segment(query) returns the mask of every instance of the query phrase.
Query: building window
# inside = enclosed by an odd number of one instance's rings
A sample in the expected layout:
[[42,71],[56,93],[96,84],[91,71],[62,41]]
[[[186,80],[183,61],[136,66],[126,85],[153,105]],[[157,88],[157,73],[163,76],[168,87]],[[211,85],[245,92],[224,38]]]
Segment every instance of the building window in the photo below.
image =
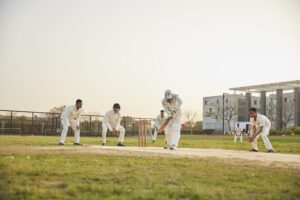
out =
[[209,112],[213,112],[213,109],[211,108],[209,108]]
[[254,105],[257,105],[257,100],[254,100]]
[[288,101],[288,99],[286,98],[284,98],[284,102],[287,103]]
[[208,103],[208,101],[205,101],[204,104],[207,105]]
[[219,104],[219,99],[217,99],[217,104]]
[[225,102],[228,103],[228,99],[226,99]]

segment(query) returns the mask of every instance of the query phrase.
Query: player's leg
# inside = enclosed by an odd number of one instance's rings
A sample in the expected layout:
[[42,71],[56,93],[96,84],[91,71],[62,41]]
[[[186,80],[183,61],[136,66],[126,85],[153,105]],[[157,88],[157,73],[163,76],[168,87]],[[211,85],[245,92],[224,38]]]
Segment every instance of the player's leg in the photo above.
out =
[[171,139],[170,144],[171,142],[171,149],[176,149],[178,145],[180,139],[181,123],[181,116],[176,116],[174,119],[174,120],[172,124],[172,128],[173,130]]
[[243,143],[243,134],[240,134],[240,142]]
[[107,129],[108,129],[106,124],[104,123],[102,123],[102,144],[103,146],[106,145],[106,141]]
[[257,141],[260,136],[259,134],[258,136],[255,137],[257,138],[254,138],[253,142],[250,143],[253,151],[258,151],[259,150],[257,145]]
[[119,129],[120,132],[118,142],[118,146],[124,146],[123,143],[125,135],[125,128],[122,126],[120,126]]
[[153,142],[155,142],[157,138],[158,130],[160,128],[155,125],[155,127],[152,139],[153,139]]
[[237,133],[234,133],[234,143],[236,143],[237,139]]
[[270,129],[270,127],[264,127],[263,130],[262,134],[261,132],[262,137],[265,147],[266,148],[268,152],[273,152],[273,148],[269,139],[268,136]]
[[80,144],[80,129],[77,129],[77,122],[74,120],[72,120],[71,119],[70,124],[74,132],[74,137],[75,139],[74,144],[76,145]]
[[62,145],[65,143],[66,136],[68,131],[68,124],[65,120],[61,120],[62,130],[59,144]]
[[165,129],[166,143],[166,147],[169,148],[171,144],[169,143],[171,143],[172,131],[173,131],[172,128],[172,119],[168,124]]

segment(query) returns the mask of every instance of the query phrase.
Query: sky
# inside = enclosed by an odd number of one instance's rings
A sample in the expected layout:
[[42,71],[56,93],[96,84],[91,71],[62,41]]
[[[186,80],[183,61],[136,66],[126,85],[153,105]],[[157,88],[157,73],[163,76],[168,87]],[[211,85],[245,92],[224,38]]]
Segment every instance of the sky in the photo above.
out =
[[85,112],[104,114],[116,102],[121,104],[122,114],[138,117],[153,117],[159,114],[165,89],[170,89],[183,99],[183,110],[196,110],[202,117],[202,100],[204,96],[218,95],[227,92],[229,88],[248,85],[300,79],[300,1],[295,0],[129,0],[0,0],[0,109],[28,110],[33,111],[47,111],[56,106],[73,104],[77,98],[83,99]]

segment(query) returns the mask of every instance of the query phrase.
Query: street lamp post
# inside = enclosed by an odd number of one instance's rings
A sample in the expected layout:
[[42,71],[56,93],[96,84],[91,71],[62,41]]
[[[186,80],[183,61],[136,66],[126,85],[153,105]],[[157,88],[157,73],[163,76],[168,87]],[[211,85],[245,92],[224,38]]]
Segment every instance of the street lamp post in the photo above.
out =
[[222,113],[223,111],[222,115],[223,119],[223,134],[225,134],[225,94],[226,94],[228,93],[223,93],[222,97],[223,95],[223,108]]

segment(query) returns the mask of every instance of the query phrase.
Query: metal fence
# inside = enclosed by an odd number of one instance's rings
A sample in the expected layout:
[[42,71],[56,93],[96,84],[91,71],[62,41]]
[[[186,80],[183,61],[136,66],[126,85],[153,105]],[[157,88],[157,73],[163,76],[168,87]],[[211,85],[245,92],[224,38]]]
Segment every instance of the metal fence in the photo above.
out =
[[[8,110],[0,110],[0,134],[6,134],[37,135],[60,135],[62,127],[61,128],[60,117],[61,113],[41,112],[28,111]],[[82,115],[80,126],[80,132],[81,136],[101,136],[102,128],[102,124],[103,116],[99,115]],[[138,122],[141,120],[147,120],[151,121],[151,130],[154,126],[154,119],[150,118],[139,118],[124,116],[122,119],[121,124],[126,130],[126,135],[131,135],[133,136],[138,134]],[[73,131],[69,130],[69,134],[73,134]]]

